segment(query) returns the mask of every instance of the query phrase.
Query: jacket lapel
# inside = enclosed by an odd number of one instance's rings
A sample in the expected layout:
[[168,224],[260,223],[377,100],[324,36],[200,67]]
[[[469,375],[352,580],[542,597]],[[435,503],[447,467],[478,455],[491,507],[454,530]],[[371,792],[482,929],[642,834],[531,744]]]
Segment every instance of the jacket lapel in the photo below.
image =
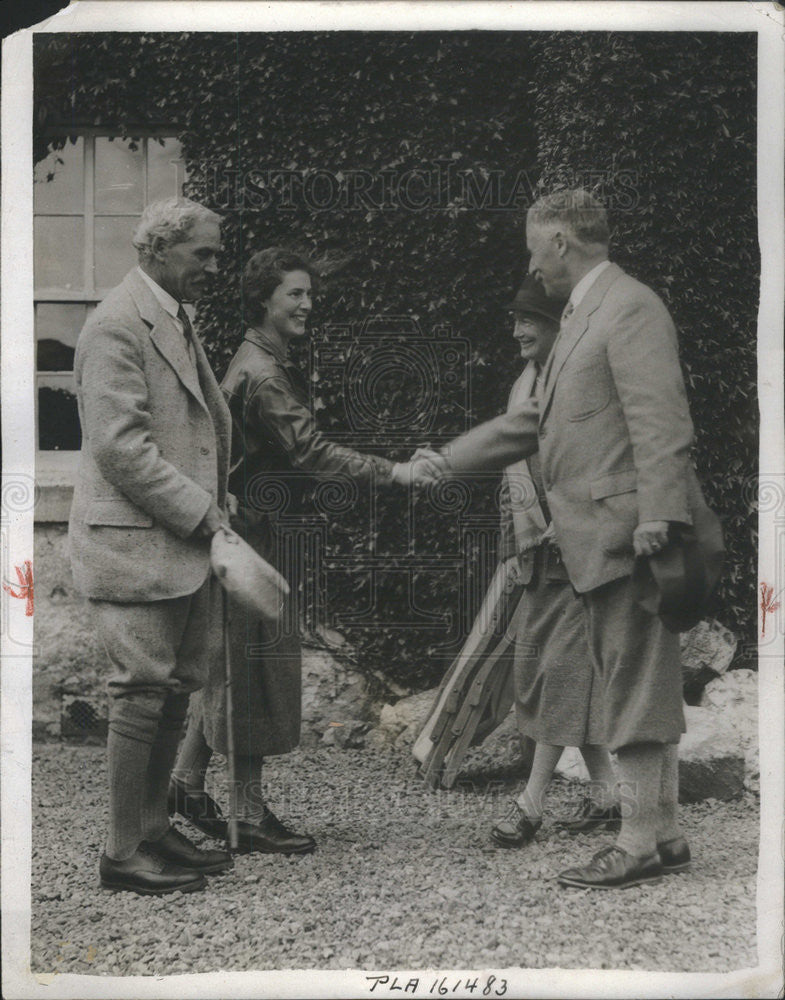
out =
[[204,402],[213,422],[218,450],[219,484],[223,483],[228,471],[230,458],[232,422],[229,410],[201,343],[195,334],[193,340],[200,383],[203,393]]
[[169,315],[161,306],[148,286],[135,270],[126,275],[125,283],[139,311],[140,318],[150,327],[150,339],[162,356],[173,369],[181,383],[211,418],[216,436],[217,452],[219,504],[223,504],[225,496],[225,485],[230,458],[231,422],[229,411],[199,338],[195,334],[192,341],[196,360],[196,368],[189,355],[185,340]]
[[190,359],[184,338],[167,312],[161,306],[145,282],[136,272],[132,271],[125,279],[142,318],[148,326],[152,327],[150,334],[151,340],[159,352],[172,368],[185,388],[190,392],[203,408],[207,408],[196,371]]
[[616,265],[611,263],[598,277],[565,325],[561,329],[547,365],[540,408],[540,422],[542,423],[549,409],[556,383],[563,366],[580,340],[588,330],[592,313],[599,307],[609,287],[623,271]]

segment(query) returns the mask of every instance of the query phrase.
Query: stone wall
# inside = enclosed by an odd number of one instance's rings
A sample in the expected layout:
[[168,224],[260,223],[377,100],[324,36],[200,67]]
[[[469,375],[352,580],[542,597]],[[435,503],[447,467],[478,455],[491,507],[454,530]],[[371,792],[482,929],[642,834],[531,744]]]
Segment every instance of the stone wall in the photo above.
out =
[[107,672],[105,654],[91,626],[89,603],[74,590],[67,547],[67,526],[63,524],[37,524],[35,530],[35,547],[34,564],[35,596],[33,688],[34,736],[58,734],[62,694],[87,695],[99,713],[105,715],[104,680]]

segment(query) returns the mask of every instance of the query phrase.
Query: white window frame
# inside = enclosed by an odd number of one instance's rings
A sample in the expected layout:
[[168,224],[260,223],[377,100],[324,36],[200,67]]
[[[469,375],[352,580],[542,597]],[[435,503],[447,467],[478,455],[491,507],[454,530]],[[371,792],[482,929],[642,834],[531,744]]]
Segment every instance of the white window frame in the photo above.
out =
[[[142,207],[148,203],[148,143],[157,139],[177,140],[177,126],[142,127],[129,130],[124,137],[115,130],[101,126],[67,128],[68,137],[75,136],[83,139],[83,213],[47,211],[42,216],[68,218],[84,218],[83,288],[77,290],[36,286],[34,290],[34,309],[40,304],[85,304],[88,315],[112,288],[95,287],[95,219],[105,214],[115,217],[138,217],[139,212],[96,213],[94,205],[95,177],[95,143],[97,138],[111,138],[121,141],[132,137],[139,141],[142,150],[143,174]],[[42,450],[39,446],[39,416],[38,412],[39,378],[50,383],[65,382],[74,376],[71,370],[39,372],[37,365],[37,337],[35,343],[35,421],[37,502],[35,521],[67,521],[76,473],[78,450]],[[66,130],[56,129],[51,136],[61,137]],[[176,179],[176,186],[180,188],[185,175]]]

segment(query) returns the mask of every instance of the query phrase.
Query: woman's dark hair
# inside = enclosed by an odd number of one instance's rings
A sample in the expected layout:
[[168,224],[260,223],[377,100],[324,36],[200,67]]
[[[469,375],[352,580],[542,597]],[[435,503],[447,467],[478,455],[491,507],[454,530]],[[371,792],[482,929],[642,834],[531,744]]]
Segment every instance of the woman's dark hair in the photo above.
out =
[[246,319],[252,323],[264,321],[266,311],[263,304],[283,281],[286,274],[293,271],[305,271],[311,278],[315,292],[319,276],[316,263],[303,254],[288,248],[276,246],[264,249],[255,253],[248,261],[242,274],[242,285],[243,307]]

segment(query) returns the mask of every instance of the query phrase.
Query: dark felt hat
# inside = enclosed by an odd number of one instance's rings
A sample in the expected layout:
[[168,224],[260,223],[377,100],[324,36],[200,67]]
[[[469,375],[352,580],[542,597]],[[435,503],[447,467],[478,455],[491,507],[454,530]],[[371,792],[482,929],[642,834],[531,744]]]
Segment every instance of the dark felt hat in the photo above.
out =
[[545,293],[541,283],[531,275],[526,275],[515,297],[508,307],[512,311],[516,313],[530,313],[543,316],[559,324],[567,300],[549,298]]
[[723,535],[719,519],[708,507],[701,505],[693,514],[693,526],[671,526],[669,542],[662,550],[651,556],[637,557],[632,577],[636,600],[646,610],[659,616],[666,628],[673,633],[688,631],[705,616],[710,598],[720,578],[724,555]]

